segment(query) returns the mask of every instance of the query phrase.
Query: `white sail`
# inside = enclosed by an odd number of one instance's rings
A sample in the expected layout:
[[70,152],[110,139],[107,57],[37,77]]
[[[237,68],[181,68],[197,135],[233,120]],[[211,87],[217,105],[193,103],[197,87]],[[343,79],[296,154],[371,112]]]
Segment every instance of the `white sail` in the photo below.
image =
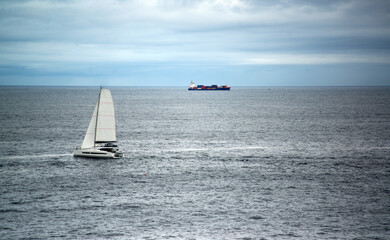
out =
[[88,148],[94,147],[95,139],[95,132],[96,120],[96,116],[97,108],[98,104],[96,104],[88,129],[83,141],[81,148],[83,149]]
[[99,104],[98,117],[96,131],[96,135],[95,142],[116,142],[115,119],[113,101],[110,90],[106,89],[102,89],[100,95],[100,100]]
[[113,102],[110,90],[106,89],[101,89],[99,96],[99,98],[94,110],[89,126],[81,147],[82,149],[94,147],[96,142],[116,142],[115,119]]

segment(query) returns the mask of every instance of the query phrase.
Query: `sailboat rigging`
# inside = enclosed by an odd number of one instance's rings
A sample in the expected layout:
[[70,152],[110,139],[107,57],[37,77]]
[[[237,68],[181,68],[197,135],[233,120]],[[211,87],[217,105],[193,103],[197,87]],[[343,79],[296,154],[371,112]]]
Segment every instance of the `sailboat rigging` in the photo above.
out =
[[106,89],[100,88],[99,96],[86,134],[83,141],[81,148],[77,148],[74,152],[75,157],[107,158],[118,158],[123,157],[123,152],[119,151],[116,141],[115,118],[113,102],[110,90]]

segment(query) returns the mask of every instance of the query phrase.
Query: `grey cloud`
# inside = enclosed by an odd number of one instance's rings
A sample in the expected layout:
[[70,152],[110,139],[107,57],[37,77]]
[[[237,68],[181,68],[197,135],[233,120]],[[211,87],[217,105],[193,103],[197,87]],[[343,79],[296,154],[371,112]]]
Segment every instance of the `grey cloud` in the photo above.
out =
[[[248,62],[256,56],[274,54],[279,61],[283,62],[280,56],[299,54],[308,54],[308,60],[312,55],[337,54],[363,54],[371,57],[362,56],[358,59],[369,61],[378,50],[384,50],[376,61],[388,61],[383,56],[390,47],[387,43],[390,38],[390,5],[388,1],[375,0],[371,1],[358,0],[354,1],[289,1],[285,0],[275,1],[242,1],[236,0],[214,1],[132,1],[99,0],[95,1],[0,1],[0,40],[2,44],[0,51],[0,64],[14,64],[20,66],[41,67],[50,61],[47,68],[57,68],[52,62],[92,62],[161,62],[168,61],[206,63],[232,64],[236,58],[238,63]],[[345,57],[346,62],[353,57]]]

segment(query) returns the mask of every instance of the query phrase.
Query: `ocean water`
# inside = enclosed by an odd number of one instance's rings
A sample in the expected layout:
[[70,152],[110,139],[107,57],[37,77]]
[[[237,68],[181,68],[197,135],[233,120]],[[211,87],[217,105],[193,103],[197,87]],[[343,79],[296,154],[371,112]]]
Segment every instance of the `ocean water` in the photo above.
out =
[[76,146],[80,146],[89,123],[98,94],[98,88],[12,87],[0,87],[0,239],[288,239],[390,239],[390,88],[234,88],[229,92],[190,92],[183,88],[111,88],[115,106],[118,144],[125,154],[123,159],[105,160],[74,158],[72,152]]

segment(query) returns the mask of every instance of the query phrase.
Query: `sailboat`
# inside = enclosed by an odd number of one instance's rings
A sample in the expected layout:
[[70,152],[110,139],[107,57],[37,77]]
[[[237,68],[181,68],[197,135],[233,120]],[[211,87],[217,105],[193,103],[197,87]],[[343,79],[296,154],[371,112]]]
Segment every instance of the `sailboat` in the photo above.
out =
[[101,88],[98,99],[86,134],[82,143],[81,148],[77,148],[74,152],[74,157],[108,158],[119,158],[123,157],[123,152],[119,151],[118,147],[116,143],[115,119],[113,102],[110,90]]

